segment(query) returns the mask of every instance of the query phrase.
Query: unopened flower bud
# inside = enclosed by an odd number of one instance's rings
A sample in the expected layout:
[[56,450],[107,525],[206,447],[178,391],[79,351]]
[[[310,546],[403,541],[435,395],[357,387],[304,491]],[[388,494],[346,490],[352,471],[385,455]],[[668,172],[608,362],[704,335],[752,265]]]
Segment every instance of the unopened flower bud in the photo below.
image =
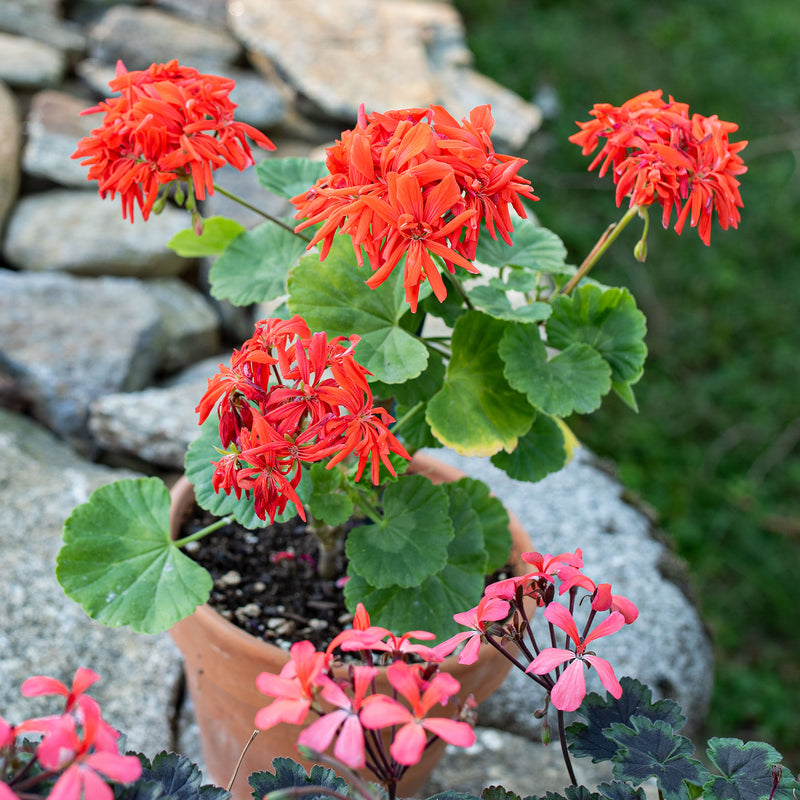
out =
[[548,745],[551,740],[551,728],[548,720],[546,719],[542,722],[541,731],[541,735],[542,741],[544,745]]
[[646,239],[642,238],[636,244],[634,248],[634,255],[637,260],[641,263],[645,263],[647,256],[647,246]]
[[199,212],[193,210],[192,215],[192,223],[194,231],[197,236],[201,236],[203,232],[204,226],[204,222],[203,218]]
[[176,204],[182,207],[186,199],[186,195],[180,183],[176,182],[174,197]]
[[154,202],[151,209],[151,213],[155,215],[159,215],[163,210],[165,206],[166,202],[166,194],[161,194]]

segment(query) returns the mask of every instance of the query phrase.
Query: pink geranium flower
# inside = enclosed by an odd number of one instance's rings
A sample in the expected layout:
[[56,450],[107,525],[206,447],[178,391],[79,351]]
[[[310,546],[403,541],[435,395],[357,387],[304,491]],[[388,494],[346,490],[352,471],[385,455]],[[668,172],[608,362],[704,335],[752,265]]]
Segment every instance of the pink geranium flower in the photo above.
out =
[[365,768],[365,756],[364,733],[359,715],[373,679],[378,672],[377,668],[365,666],[355,666],[353,670],[353,682],[354,694],[352,701],[338,684],[329,678],[322,677],[321,697],[337,708],[324,715],[302,731],[298,739],[298,744],[310,747],[319,752],[325,751],[338,731],[338,735],[334,749],[334,756],[343,763],[355,769]]
[[290,650],[291,660],[283,667],[279,675],[263,672],[256,679],[257,688],[263,693],[276,699],[271,704],[262,708],[256,713],[255,726],[263,731],[281,722],[300,724],[305,720],[313,702],[315,689],[319,686],[321,678],[330,658],[327,653],[316,652],[312,643],[306,640],[293,644]]
[[548,673],[565,663],[569,662],[558,678],[551,692],[551,700],[556,708],[563,711],[574,711],[579,707],[586,693],[584,670],[584,666],[590,666],[595,668],[602,684],[616,699],[622,695],[622,689],[609,662],[586,650],[587,645],[597,639],[615,632],[623,626],[625,619],[621,613],[614,611],[581,640],[574,618],[566,608],[557,602],[551,602],[545,610],[543,615],[552,624],[564,631],[574,643],[576,651],[552,647],[543,649],[527,667],[526,672],[541,675]]
[[468,747],[475,743],[474,730],[468,723],[440,717],[425,718],[429,711],[439,703],[443,705],[460,690],[460,683],[450,675],[439,672],[429,681],[422,679],[420,665],[411,665],[398,661],[387,668],[387,676],[393,688],[409,702],[410,709],[393,698],[380,694],[371,695],[366,701],[360,715],[362,724],[369,729],[378,729],[399,725],[390,749],[391,756],[400,764],[410,766],[419,761],[426,746],[429,732],[455,746]]
[[455,614],[452,618],[458,623],[473,629],[458,633],[434,648],[439,656],[444,657],[452,653],[461,642],[467,641],[458,658],[459,664],[474,664],[478,659],[482,637],[490,623],[505,619],[510,614],[510,605],[508,601],[493,597],[484,596],[476,607],[468,611]]

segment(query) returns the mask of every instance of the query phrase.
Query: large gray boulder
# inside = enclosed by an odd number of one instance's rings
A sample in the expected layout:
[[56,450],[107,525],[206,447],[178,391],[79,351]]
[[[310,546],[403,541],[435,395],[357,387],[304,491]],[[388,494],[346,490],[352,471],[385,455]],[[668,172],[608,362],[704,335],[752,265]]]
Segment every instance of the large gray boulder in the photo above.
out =
[[188,212],[168,206],[158,215],[152,215],[145,223],[136,209],[135,222],[123,219],[119,200],[101,199],[96,192],[62,189],[27,195],[17,203],[9,220],[3,249],[6,259],[17,268],[26,270],[70,272],[79,275],[107,275],[149,277],[162,277],[180,274],[192,263],[167,249],[166,244],[177,232],[190,226]]
[[106,720],[128,735],[127,745],[152,755],[173,745],[171,730],[181,673],[181,657],[167,634],[152,637],[135,634],[128,629],[110,629],[90,620],[76,603],[66,597],[56,580],[54,570],[64,521],[74,506],[86,500],[93,489],[116,478],[134,476],[87,462],[29,418],[0,409],[0,551],[2,555],[3,590],[0,599],[0,714],[12,724],[35,714],[59,712],[58,706],[22,698],[18,689],[25,678],[39,674],[50,675],[68,683],[79,666],[91,668],[102,678],[89,692],[99,701]]

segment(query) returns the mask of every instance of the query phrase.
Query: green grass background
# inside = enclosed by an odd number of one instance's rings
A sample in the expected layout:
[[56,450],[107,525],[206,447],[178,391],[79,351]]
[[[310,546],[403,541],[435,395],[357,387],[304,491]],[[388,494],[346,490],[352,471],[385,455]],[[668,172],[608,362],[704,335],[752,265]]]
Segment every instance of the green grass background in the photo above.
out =
[[660,212],[651,214],[648,263],[640,266],[631,254],[641,229],[634,222],[595,270],[599,281],[629,285],[648,318],[649,360],[636,392],[640,410],[636,416],[613,397],[587,421],[572,421],[579,436],[595,451],[614,460],[624,483],[659,511],[660,524],[689,563],[701,610],[716,643],[716,686],[706,734],[768,739],[797,770],[800,758],[800,361],[798,357],[800,278],[800,6],[796,0],[699,0],[668,2],[616,0],[595,3],[566,0],[454,0],[464,17],[477,68],[527,98],[556,97],[559,111],[545,122],[524,156],[531,160],[526,172],[541,200],[535,207],[541,221],[565,239],[573,263],[578,263],[605,226],[618,218],[610,176],[601,181],[586,171],[589,161],[567,139],[595,102],[621,103],[644,90],[659,89],[690,105],[690,111],[740,123],[732,139],[752,142],[742,154],[750,170],[741,178],[744,207],[738,231],[723,232],[714,222],[710,249],[688,225],[681,236],[660,227]]

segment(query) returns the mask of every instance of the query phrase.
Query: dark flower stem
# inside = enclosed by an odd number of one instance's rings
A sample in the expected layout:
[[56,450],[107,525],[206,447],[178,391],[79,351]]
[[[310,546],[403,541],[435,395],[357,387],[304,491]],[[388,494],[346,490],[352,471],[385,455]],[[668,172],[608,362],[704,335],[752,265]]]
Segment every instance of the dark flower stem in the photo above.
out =
[[563,759],[572,785],[577,787],[577,780],[572,766],[567,744],[565,732],[565,727],[564,712],[558,709],[557,714],[557,720],[559,737]]
[[307,236],[294,230],[294,228],[277,218],[249,203],[248,202],[217,184],[213,188],[221,194],[251,211],[258,214],[278,226],[300,238],[307,242],[311,241]]

